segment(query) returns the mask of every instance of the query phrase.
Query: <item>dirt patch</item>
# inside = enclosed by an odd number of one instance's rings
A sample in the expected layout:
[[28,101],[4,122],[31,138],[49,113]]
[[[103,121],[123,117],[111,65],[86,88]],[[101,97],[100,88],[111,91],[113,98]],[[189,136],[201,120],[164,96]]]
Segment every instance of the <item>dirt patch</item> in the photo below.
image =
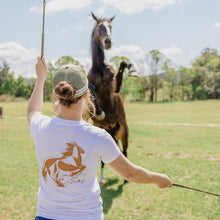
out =
[[188,123],[172,123],[156,122],[129,122],[127,123],[134,124],[149,125],[164,126],[179,126],[183,127],[186,126],[201,127],[220,127],[220,124],[204,124],[206,123],[202,124]]
[[182,154],[178,152],[173,152],[175,153],[170,153],[166,155],[165,154],[165,158],[191,158],[193,157],[189,154]]
[[[185,159],[190,158],[203,160],[216,161],[220,161],[220,156],[214,156],[208,155],[210,156],[196,155],[185,154],[178,152],[172,152],[165,155],[157,153],[144,152],[144,154],[145,155],[150,158],[151,157],[156,157],[173,158]],[[142,156],[143,154],[138,152],[136,155],[138,156]]]
[[206,157],[205,158],[205,159],[213,161],[220,161],[220,157],[214,156],[208,156]]
[[216,156],[200,156],[187,154],[183,154],[178,152],[172,152],[170,153],[166,155],[165,154],[165,158],[178,158],[182,159],[189,158],[200,159],[205,160],[216,161],[220,161],[220,157]]

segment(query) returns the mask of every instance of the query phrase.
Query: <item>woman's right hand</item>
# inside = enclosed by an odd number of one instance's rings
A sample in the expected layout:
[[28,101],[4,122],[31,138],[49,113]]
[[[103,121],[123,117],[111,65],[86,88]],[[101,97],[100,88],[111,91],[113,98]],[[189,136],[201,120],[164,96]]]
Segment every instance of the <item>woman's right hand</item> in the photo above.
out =
[[38,61],[36,65],[35,66],[37,79],[45,79],[47,75],[48,71],[48,70],[44,57],[38,57]]
[[172,183],[170,179],[167,175],[163,174],[158,174],[156,185],[159,187],[157,188],[162,188],[160,189],[168,187],[172,187]]

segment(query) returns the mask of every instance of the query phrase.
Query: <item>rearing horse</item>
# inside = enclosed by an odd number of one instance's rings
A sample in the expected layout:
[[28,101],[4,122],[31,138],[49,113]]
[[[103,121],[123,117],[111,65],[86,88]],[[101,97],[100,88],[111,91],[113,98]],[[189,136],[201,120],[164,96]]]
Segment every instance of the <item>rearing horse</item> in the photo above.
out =
[[[127,158],[128,138],[128,128],[125,115],[123,100],[120,91],[124,69],[128,68],[132,65],[126,62],[121,62],[120,67],[118,73],[116,73],[112,66],[105,61],[105,57],[104,50],[110,49],[112,45],[111,30],[111,23],[115,17],[109,19],[103,18],[97,18],[92,12],[92,16],[95,20],[96,24],[93,29],[92,34],[91,40],[92,54],[92,67],[89,72],[88,77],[89,82],[95,92],[97,99],[99,105],[95,107],[100,107],[105,113],[105,117],[101,120],[95,117],[92,118],[94,125],[105,129],[114,139],[118,144],[118,140],[121,140],[123,147],[123,153]],[[104,163],[102,161],[102,166],[99,183],[103,184],[104,179],[103,172]],[[100,108],[99,111],[100,114]]]

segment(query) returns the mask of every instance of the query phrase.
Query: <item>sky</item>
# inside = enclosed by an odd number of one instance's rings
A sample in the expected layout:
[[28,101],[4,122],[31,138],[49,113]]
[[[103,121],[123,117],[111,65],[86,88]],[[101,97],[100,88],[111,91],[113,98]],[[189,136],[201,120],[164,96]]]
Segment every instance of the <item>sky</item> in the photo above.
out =
[[[200,55],[202,50],[207,47],[216,49],[219,53],[220,47],[220,0],[46,0],[45,31],[45,37],[44,56],[48,62],[54,62],[62,56],[70,56],[80,61],[87,71],[91,66],[91,33],[95,22],[91,16],[91,10],[96,16],[109,18],[116,15],[112,23],[112,32],[113,46],[110,51],[106,51],[106,59],[108,60],[115,55],[128,57],[131,61],[137,64],[142,63],[147,68],[147,54],[152,50],[158,50],[178,66],[184,66],[189,67],[193,61]],[[34,66],[41,50],[42,14],[43,0],[0,0],[0,64],[5,60],[14,72],[15,77],[21,75],[26,78],[35,76]]]

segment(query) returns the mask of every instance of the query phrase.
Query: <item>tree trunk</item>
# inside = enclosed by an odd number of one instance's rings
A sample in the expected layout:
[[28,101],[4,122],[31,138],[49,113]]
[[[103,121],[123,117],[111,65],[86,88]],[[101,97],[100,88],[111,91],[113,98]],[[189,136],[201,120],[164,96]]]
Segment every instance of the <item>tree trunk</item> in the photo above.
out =
[[150,102],[153,102],[154,100],[154,88],[155,87],[151,86],[150,91]]

